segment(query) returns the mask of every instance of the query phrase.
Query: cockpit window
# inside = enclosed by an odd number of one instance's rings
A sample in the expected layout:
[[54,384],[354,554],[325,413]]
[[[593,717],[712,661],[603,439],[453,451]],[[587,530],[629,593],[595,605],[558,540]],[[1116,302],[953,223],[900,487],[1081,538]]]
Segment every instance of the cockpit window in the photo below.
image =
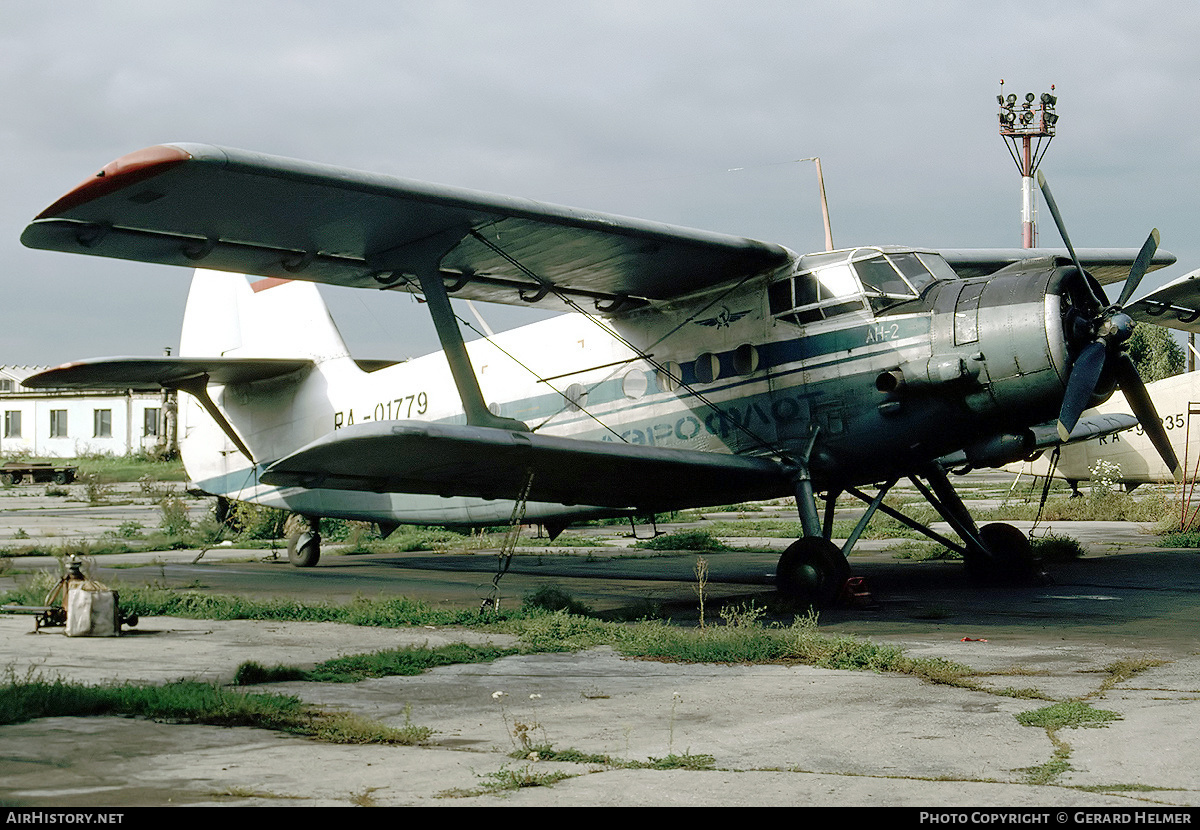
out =
[[856,262],[855,267],[863,283],[864,289],[868,292],[874,292],[897,297],[916,296],[914,291],[884,257],[880,256],[876,258]]
[[798,324],[810,323],[848,312],[863,310],[865,306],[861,298],[861,287],[843,253],[839,263],[827,265],[772,284],[769,289],[770,312],[781,319]]
[[889,260],[906,279],[919,294],[929,283],[933,282],[935,278],[916,255],[912,253],[887,254]]
[[957,274],[941,255],[925,252],[918,254],[919,258],[937,280],[955,280],[959,278]]
[[771,284],[768,289],[770,312],[776,318],[799,324],[805,324],[848,312],[866,310],[868,300],[872,310],[878,311],[914,298],[936,280],[951,280],[959,278],[942,257],[936,254],[889,248],[861,248],[857,249],[805,255],[801,257],[796,275]]

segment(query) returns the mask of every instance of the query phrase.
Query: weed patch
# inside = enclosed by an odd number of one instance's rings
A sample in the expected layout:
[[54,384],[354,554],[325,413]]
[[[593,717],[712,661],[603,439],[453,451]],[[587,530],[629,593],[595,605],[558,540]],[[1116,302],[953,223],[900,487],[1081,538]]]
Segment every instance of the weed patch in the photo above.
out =
[[1122,718],[1119,713],[1095,708],[1079,700],[1069,700],[1057,703],[1050,706],[1017,714],[1016,719],[1022,725],[1049,729],[1098,727]]
[[136,716],[164,722],[184,722],[221,726],[247,726],[286,732],[338,743],[414,744],[429,737],[430,730],[408,724],[402,729],[396,729],[345,713],[328,713],[309,706],[292,696],[273,694],[249,694],[229,690],[213,684],[190,681],[179,681],[158,686],[122,684],[92,686],[30,676],[18,677],[10,671],[5,683],[0,688],[0,724],[14,724],[45,717],[117,715]]
[[634,543],[633,547],[640,549],[675,551],[687,551],[710,552],[728,550],[728,547],[707,530],[680,530],[671,533],[665,534]]

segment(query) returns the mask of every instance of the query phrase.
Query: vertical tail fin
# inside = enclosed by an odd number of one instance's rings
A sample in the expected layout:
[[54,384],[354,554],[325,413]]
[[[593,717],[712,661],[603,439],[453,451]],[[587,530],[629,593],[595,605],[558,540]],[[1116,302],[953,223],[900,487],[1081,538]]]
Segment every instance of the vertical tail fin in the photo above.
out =
[[320,363],[332,359],[349,357],[349,352],[314,283],[270,278],[251,283],[244,275],[197,269],[193,277],[185,312],[180,345],[180,356],[307,357]]

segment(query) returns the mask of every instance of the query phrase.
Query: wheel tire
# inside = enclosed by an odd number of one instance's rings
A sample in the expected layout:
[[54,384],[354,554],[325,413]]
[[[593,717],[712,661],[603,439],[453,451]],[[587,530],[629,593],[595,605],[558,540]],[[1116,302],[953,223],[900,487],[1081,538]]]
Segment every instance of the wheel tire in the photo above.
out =
[[66,485],[69,481],[69,477],[66,471],[59,471],[54,474],[53,479],[54,483],[60,485]]
[[991,523],[980,528],[979,535],[985,550],[971,552],[964,558],[968,572],[973,578],[981,581],[1015,583],[1031,581],[1040,572],[1029,539],[1018,529],[1006,523]]
[[0,474],[0,484],[3,484],[5,486],[11,486],[15,484],[16,480],[13,474],[9,473]]
[[319,533],[311,531],[305,531],[297,535],[289,536],[288,545],[288,555],[289,561],[293,566],[302,568],[315,566],[318,562],[320,557],[320,543],[321,539]]
[[806,537],[795,542],[785,550],[778,562],[776,576],[777,590],[785,597],[817,607],[825,607],[833,605],[850,575],[849,565],[841,551],[836,545],[822,538]]

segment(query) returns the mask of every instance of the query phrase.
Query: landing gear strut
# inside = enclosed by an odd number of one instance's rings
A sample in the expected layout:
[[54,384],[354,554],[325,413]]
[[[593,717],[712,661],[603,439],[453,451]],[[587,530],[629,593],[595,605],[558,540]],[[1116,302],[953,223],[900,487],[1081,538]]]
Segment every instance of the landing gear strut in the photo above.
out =
[[817,511],[814,490],[808,466],[808,461],[817,437],[815,430],[795,471],[793,484],[803,537],[791,545],[781,556],[777,565],[776,583],[779,594],[794,601],[820,607],[832,605],[837,599],[850,575],[850,568],[844,552],[830,541],[835,494],[831,493],[827,502],[824,527]]
[[941,467],[931,467],[922,471],[923,481],[915,475],[910,478],[912,483],[962,541],[956,542],[884,504],[883,498],[897,480],[884,483],[873,498],[853,487],[844,490],[869,505],[842,549],[832,542],[833,507],[839,491],[828,493],[823,525],[817,511],[812,483],[807,474],[807,464],[800,464],[794,485],[804,537],[788,548],[780,558],[776,573],[777,590],[787,597],[816,606],[832,604],[837,600],[851,573],[846,557],[876,511],[881,511],[961,555],[970,577],[982,582],[1021,583],[1037,580],[1043,575],[1028,538],[1018,529],[1009,524],[993,523],[978,528]]

